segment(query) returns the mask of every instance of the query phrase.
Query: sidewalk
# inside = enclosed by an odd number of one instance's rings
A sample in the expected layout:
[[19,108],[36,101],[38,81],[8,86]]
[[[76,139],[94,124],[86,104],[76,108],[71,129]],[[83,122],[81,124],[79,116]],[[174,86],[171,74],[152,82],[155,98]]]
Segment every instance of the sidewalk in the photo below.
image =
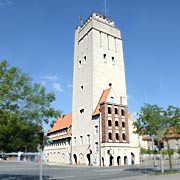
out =
[[176,173],[178,174],[173,174],[157,175],[147,175],[147,174],[140,176],[136,176],[124,177],[116,179],[117,180],[180,180],[180,173]]

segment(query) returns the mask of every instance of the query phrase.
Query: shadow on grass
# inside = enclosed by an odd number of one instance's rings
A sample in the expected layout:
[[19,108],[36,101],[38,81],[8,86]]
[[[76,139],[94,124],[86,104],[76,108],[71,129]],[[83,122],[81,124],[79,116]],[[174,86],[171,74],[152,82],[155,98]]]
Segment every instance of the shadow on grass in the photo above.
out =
[[[0,176],[0,180],[39,180],[39,176],[35,175],[20,175],[16,174],[18,175],[12,174],[1,174]],[[41,179],[46,180],[51,177],[47,176],[43,176],[44,177]]]

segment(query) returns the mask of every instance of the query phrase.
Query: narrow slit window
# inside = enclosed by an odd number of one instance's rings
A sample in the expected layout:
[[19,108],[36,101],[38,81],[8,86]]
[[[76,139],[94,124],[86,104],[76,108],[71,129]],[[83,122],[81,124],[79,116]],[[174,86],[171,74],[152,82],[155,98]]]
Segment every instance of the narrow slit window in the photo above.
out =
[[108,126],[112,126],[112,121],[110,120],[108,120]]
[[121,115],[124,116],[125,114],[124,109],[121,109]]
[[115,108],[115,114],[118,114],[118,108]]
[[107,62],[106,55],[107,54],[103,54],[104,63],[105,62]]
[[109,140],[112,140],[112,133],[110,131],[108,134]]
[[115,121],[115,126],[118,127],[119,125],[118,121]]
[[87,59],[85,55],[84,57],[84,64],[86,64],[86,59]]
[[80,112],[80,114],[84,113],[84,109],[81,109]]
[[122,134],[122,138],[125,142],[126,138],[125,133]]
[[108,107],[108,114],[111,114],[111,107]]
[[119,133],[116,133],[116,140],[119,140]]
[[112,64],[114,65],[115,64],[115,60],[113,56],[112,58]]
[[81,60],[79,60],[79,69],[81,66]]

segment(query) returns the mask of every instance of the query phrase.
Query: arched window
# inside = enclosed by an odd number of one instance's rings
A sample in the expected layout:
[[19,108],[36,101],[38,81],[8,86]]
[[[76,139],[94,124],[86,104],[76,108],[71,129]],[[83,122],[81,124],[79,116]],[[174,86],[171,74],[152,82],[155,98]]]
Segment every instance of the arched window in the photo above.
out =
[[119,125],[118,121],[115,121],[115,126],[119,126]]
[[124,116],[125,114],[124,109],[121,109],[121,115]]
[[122,122],[122,126],[124,129],[125,125],[125,122]]
[[108,126],[112,126],[112,121],[110,120],[108,120]]
[[115,114],[118,114],[118,108],[115,108]]
[[124,132],[122,135],[122,139],[125,140],[126,140],[126,137]]
[[109,140],[112,140],[112,133],[110,131],[108,134]]
[[108,114],[111,114],[111,107],[108,107]]
[[116,133],[116,140],[119,140],[119,133]]

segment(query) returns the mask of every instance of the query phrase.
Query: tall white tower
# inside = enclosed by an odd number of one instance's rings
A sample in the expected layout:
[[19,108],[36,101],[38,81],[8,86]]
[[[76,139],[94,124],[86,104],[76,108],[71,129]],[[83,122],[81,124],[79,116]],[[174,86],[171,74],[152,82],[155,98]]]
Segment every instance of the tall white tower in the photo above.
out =
[[[108,102],[111,104],[106,104],[107,108],[113,104],[113,111],[117,107],[117,111],[125,110],[125,114],[124,121],[127,121],[127,109],[126,86],[124,64],[121,35],[120,30],[116,28],[112,20],[100,14],[94,12],[82,25],[77,27],[75,31],[74,60],[73,89],[72,118],[72,158],[75,163],[92,163],[94,157],[101,158],[104,151],[105,155],[107,148],[114,145],[119,146],[117,143],[123,142],[122,137],[123,130],[122,125],[118,125],[118,131],[122,135],[115,139],[117,132],[117,126],[115,129],[115,120],[111,117],[107,118],[104,111],[104,117],[100,111],[100,108],[105,110],[106,108],[102,103]],[[110,137],[115,144],[108,144],[108,134],[110,131],[106,126],[105,118],[112,121],[112,138]],[[127,122],[125,132],[126,138],[125,143],[129,143],[128,124]],[[119,117],[115,118],[118,122],[123,121]],[[102,147],[108,147],[103,150]]]

